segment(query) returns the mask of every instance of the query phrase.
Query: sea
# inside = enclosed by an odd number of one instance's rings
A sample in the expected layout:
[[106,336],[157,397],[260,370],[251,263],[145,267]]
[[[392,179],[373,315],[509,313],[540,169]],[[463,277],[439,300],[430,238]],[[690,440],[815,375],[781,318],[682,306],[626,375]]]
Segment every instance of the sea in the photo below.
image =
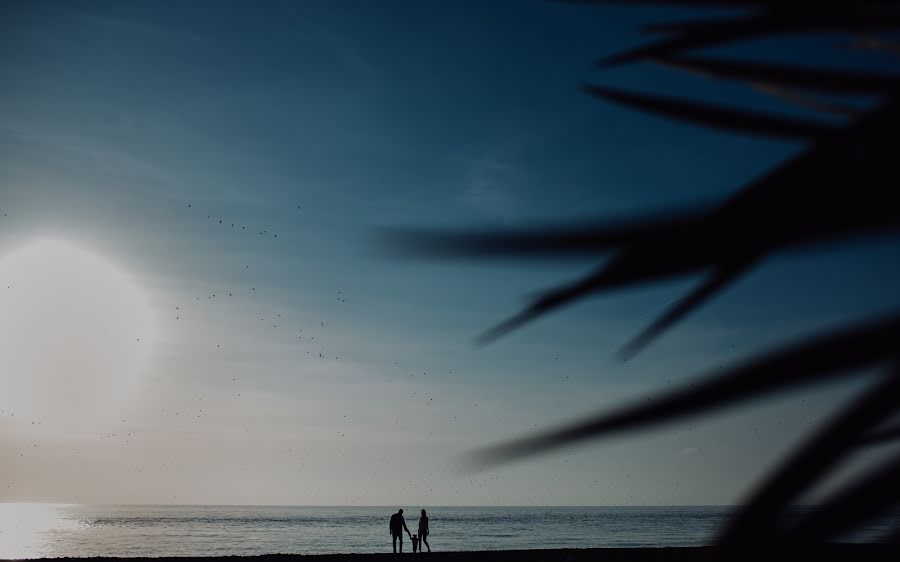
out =
[[[102,506],[0,503],[0,559],[105,556],[131,557],[245,555],[280,553],[312,554],[392,552],[388,523],[397,506],[375,507],[197,506]],[[708,544],[734,508],[720,507],[426,507],[432,532],[427,539],[433,551],[557,548],[694,546]],[[871,541],[897,523],[896,517],[863,528],[847,541]],[[410,531],[416,532],[420,508],[411,506],[403,511]],[[404,536],[404,551],[411,551],[410,541]]]

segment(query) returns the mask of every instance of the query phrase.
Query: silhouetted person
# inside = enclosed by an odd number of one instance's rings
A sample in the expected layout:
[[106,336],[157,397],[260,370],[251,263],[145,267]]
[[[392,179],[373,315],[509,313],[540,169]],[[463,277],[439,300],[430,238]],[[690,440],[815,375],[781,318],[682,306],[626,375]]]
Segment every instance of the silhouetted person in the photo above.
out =
[[411,539],[413,551],[415,554],[418,550],[419,542],[419,538],[417,534],[412,534]]
[[407,534],[411,536],[410,532],[405,523],[403,515],[403,510],[399,508],[399,511],[391,516],[389,526],[390,533],[393,539],[393,545],[394,553],[397,553],[397,544],[398,538],[400,543],[400,553],[402,553],[402,531],[406,530]]
[[419,520],[418,529],[418,536],[420,544],[419,551],[421,551],[421,544],[424,544],[430,553],[430,546],[426,539],[426,538],[430,531],[429,528],[428,517],[427,517],[425,509],[421,509],[421,516]]

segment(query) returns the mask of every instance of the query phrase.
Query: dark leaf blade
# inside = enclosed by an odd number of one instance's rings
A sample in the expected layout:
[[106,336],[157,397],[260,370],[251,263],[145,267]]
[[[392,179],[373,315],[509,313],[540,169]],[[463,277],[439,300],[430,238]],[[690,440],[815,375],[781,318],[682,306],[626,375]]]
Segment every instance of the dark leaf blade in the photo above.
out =
[[900,548],[900,527],[896,526],[889,534],[881,538],[881,543],[893,548]]
[[[886,232],[900,227],[900,215],[887,197],[891,191],[879,188],[893,173],[893,152],[880,150],[855,158],[852,151],[856,137],[864,133],[881,134],[892,129],[900,118],[900,106],[889,104],[882,109],[865,116],[858,123],[817,144],[750,184],[716,208],[665,233],[656,235],[624,249],[608,265],[574,284],[552,291],[534,302],[523,312],[482,335],[478,340],[483,345],[559,307],[596,292],[690,274],[704,269],[727,267],[728,263],[748,263],[789,247],[800,245],[808,247],[868,232]],[[750,237],[743,234],[755,230],[763,216],[769,218],[766,233]],[[860,183],[854,197],[843,196],[846,186]],[[816,201],[815,209],[810,208],[809,201]]]
[[495,325],[478,335],[475,339],[475,344],[479,346],[485,346],[499,339],[529,322],[552,309],[552,307],[543,308],[538,306],[533,305],[517,314]]
[[[894,3],[851,3],[838,3],[831,9],[780,9],[776,7],[747,17],[718,20],[704,20],[658,24],[645,27],[645,31],[670,34],[669,38],[609,56],[597,62],[597,66],[608,67],[650,58],[668,56],[689,50],[712,47],[744,40],[802,33],[867,32],[878,30],[896,30],[900,25],[900,13]],[[822,2],[816,8],[823,7]]]
[[[695,6],[712,6],[725,8],[733,6],[737,7],[760,6],[775,6],[789,4],[811,3],[816,0],[552,0],[555,2],[563,4],[584,4],[589,5],[593,4],[600,5],[623,4],[662,5]],[[817,4],[826,4],[830,2],[839,2],[843,0],[820,0]]]
[[803,67],[724,60],[679,55],[658,57],[658,61],[664,64],[685,70],[696,72],[717,78],[737,80],[749,82],[762,82],[821,92],[843,93],[885,94],[900,91],[900,77],[881,74],[814,69]]
[[658,24],[645,27],[645,31],[670,34],[667,38],[608,56],[596,62],[595,66],[605,68],[642,60],[668,56],[689,50],[712,47],[733,42],[776,31],[764,15],[754,15],[748,17],[719,20],[707,20]]
[[900,502],[900,453],[874,469],[861,476],[821,504],[804,520],[786,533],[782,540],[789,545],[794,544],[800,545],[823,542],[835,539],[878,516],[888,512]]
[[786,139],[815,140],[832,134],[837,129],[813,122],[729,108],[690,101],[677,100],[670,98],[640,94],[609,88],[589,85],[584,87],[585,91],[593,96],[644,111],[649,112],[703,126],[738,132]]
[[476,453],[473,458],[480,464],[496,464],[531,455],[584,440],[623,431],[642,428],[700,413],[777,390],[808,382],[824,380],[850,369],[860,368],[878,362],[896,351],[896,343],[900,337],[900,314],[885,319],[841,330],[791,345],[759,358],[755,358],[723,375],[706,376],[701,382],[609,414],[605,414],[555,430],[488,448]]
[[825,100],[815,95],[805,94],[795,90],[772,84],[766,83],[749,83],[751,87],[764,94],[778,98],[792,105],[805,109],[838,116],[845,117],[856,118],[861,114],[860,110],[849,105]]
[[864,445],[879,445],[900,439],[900,424],[890,427],[877,429],[864,436],[859,440],[859,444]]
[[692,224],[706,212],[697,209],[654,217],[643,217],[617,224],[577,227],[556,227],[508,232],[497,230],[466,233],[413,229],[391,229],[381,231],[381,246],[402,257],[547,257],[594,256],[627,244],[632,244],[675,235]]
[[[807,490],[816,484],[817,480],[849,456],[860,437],[892,415],[900,403],[900,373],[894,365],[891,373],[865,391],[804,443],[796,447],[781,464],[757,489],[732,518],[721,533],[717,541],[718,546],[727,552],[740,552],[747,547],[776,538],[782,531],[784,521],[779,521],[781,514]],[[888,354],[889,359],[896,359],[896,352]]]
[[605,57],[595,62],[595,66],[602,68],[608,68],[642,60],[669,56],[687,50],[718,45],[743,38],[743,34],[737,33],[728,33],[721,30],[709,33],[692,35],[678,35],[669,38]]
[[748,260],[738,265],[719,268],[703,284],[680,300],[650,325],[624,345],[617,355],[621,360],[627,360],[636,354],[673,325],[695,310],[699,306],[733,281],[751,266],[755,260]]
[[761,36],[790,32],[790,28],[785,28],[785,22],[776,17],[770,17],[771,12],[766,12],[761,15],[752,15],[748,17],[719,20],[708,20],[667,23],[645,26],[644,31],[655,33],[669,33],[668,38],[641,46],[603,58],[594,64],[599,67],[610,67],[637,61],[675,55],[685,51],[713,47]]
[[536,300],[521,312],[482,333],[476,339],[477,345],[485,345],[493,341],[531,321],[601,288],[605,282],[607,268],[603,267],[596,272],[576,282],[564,287],[547,292]]
[[895,56],[900,56],[900,44],[890,41],[886,41],[874,36],[865,34],[859,37],[857,42],[850,44],[848,48],[855,51],[865,50],[881,52]]
[[815,9],[794,9],[774,6],[769,9],[738,18],[722,19],[707,19],[653,24],[642,27],[644,31],[675,34],[686,39],[699,40],[707,36],[727,32],[743,38],[769,36],[780,34],[846,32],[859,32],[896,29],[900,24],[900,13],[895,2],[850,2],[839,2],[827,7],[818,2]]

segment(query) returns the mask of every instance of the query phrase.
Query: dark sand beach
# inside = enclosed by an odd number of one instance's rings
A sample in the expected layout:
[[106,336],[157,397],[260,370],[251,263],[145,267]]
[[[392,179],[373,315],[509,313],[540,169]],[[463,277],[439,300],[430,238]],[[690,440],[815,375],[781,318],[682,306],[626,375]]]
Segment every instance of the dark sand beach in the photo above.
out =
[[[396,560],[398,556],[428,559],[443,562],[469,561],[474,562],[537,561],[564,562],[595,561],[614,562],[646,562],[705,561],[714,559],[714,550],[710,547],[668,547],[664,548],[609,548],[470,551],[421,553],[335,554],[314,555],[278,554],[257,556],[122,558],[103,557],[85,558],[55,558],[54,560],[104,562],[135,562],[146,560],[161,562],[172,560],[179,562],[238,562],[245,559],[249,562],[294,562],[301,559],[322,562],[362,562]],[[817,562],[894,561],[900,559],[900,547],[875,544],[840,544],[823,546],[795,553],[791,556],[784,552],[759,555],[763,558],[809,560]]]

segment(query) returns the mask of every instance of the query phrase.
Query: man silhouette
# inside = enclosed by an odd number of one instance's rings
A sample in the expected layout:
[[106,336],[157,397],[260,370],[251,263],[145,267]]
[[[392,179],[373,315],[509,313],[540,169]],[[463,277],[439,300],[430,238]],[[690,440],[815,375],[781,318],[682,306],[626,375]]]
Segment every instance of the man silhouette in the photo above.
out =
[[390,520],[389,529],[393,539],[393,547],[394,553],[397,553],[397,542],[399,537],[400,547],[400,553],[402,553],[402,531],[405,530],[409,536],[409,530],[406,525],[403,515],[403,510],[399,508],[399,511],[391,516]]

